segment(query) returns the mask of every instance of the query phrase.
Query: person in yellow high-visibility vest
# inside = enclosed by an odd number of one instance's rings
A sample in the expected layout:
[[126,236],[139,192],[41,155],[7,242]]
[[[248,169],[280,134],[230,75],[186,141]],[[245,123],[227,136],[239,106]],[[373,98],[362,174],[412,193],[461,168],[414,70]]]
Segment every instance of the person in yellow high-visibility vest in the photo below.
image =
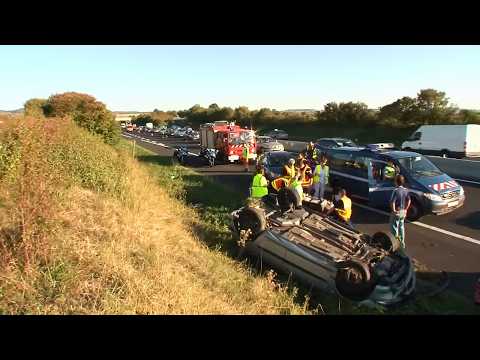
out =
[[328,213],[334,215],[336,219],[345,223],[352,227],[353,226],[350,220],[352,215],[352,203],[351,199],[347,195],[347,193],[345,189],[340,188],[334,196],[334,202],[333,200],[334,207]]
[[303,201],[304,198],[303,189],[300,179],[301,175],[300,173],[297,173],[290,183],[290,188],[291,188],[296,191],[297,191],[300,196],[300,199]]
[[313,176],[313,180],[314,198],[318,199],[323,200],[324,196],[325,187],[329,181],[329,167],[327,164],[327,159],[323,156],[320,161],[316,166],[314,170]]
[[253,198],[260,199],[267,195],[268,195],[268,181],[264,175],[265,171],[263,166],[260,166],[257,170],[256,174],[253,178],[251,189],[251,197]]
[[244,165],[244,171],[247,172],[249,171],[249,165],[248,167],[250,154],[248,143],[244,143],[243,148],[242,154],[242,158]]

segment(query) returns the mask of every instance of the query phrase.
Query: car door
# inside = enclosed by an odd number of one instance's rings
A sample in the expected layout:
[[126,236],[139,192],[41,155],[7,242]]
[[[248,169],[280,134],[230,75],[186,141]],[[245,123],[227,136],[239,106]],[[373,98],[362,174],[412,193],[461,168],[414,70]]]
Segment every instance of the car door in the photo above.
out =
[[372,159],[368,166],[368,177],[369,190],[368,199],[370,204],[376,207],[384,208],[388,208],[389,202],[393,192],[395,188],[394,179],[384,179],[384,170],[387,163],[386,161]]

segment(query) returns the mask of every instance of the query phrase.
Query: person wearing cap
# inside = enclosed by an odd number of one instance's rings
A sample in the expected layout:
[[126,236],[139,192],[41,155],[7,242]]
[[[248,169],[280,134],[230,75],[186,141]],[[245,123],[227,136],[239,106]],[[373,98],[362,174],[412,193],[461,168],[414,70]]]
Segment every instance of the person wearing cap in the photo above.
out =
[[316,166],[313,175],[314,176],[313,180],[314,198],[322,200],[324,199],[324,195],[325,187],[329,181],[329,167],[327,164],[327,160],[325,156],[322,156],[319,163]]
[[268,195],[268,181],[264,175],[265,171],[263,166],[260,166],[257,168],[257,172],[253,179],[251,189],[251,197],[253,198],[260,199],[267,195]]

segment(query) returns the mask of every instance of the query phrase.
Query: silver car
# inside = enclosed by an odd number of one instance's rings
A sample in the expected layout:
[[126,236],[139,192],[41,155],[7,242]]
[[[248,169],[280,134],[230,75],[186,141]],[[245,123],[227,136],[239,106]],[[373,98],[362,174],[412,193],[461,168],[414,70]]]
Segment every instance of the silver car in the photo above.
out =
[[284,151],[284,147],[283,144],[279,143],[277,140],[267,136],[257,136],[256,140],[257,144],[257,154],[265,153],[273,151]]

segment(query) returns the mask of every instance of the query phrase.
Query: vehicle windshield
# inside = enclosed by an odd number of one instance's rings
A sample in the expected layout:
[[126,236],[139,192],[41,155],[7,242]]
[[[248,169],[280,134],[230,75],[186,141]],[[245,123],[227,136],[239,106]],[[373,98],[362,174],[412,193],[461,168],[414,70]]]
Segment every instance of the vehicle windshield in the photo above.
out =
[[283,166],[288,163],[289,159],[294,158],[294,155],[290,153],[277,153],[269,157],[269,165],[273,167],[279,167]]
[[423,156],[415,156],[417,157],[400,158],[398,161],[402,167],[412,175],[412,176],[417,178],[422,177],[431,177],[438,176],[444,173],[436,167],[436,166]]
[[246,143],[251,144],[253,143],[255,138],[254,133],[253,131],[242,131],[239,133],[229,133],[230,143],[236,145],[240,145]]

